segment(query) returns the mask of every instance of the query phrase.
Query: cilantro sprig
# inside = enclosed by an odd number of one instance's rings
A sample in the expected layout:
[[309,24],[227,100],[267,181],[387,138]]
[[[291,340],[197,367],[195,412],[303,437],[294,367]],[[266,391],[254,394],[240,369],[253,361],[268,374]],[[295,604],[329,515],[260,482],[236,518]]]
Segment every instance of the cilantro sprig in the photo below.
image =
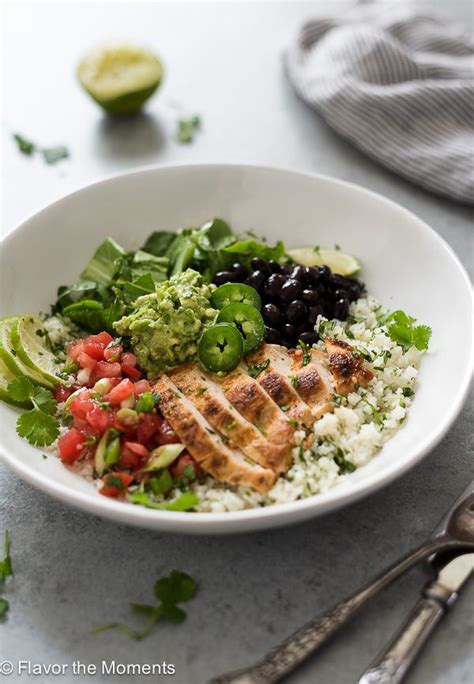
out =
[[133,613],[148,618],[141,629],[136,630],[122,623],[115,622],[95,628],[91,633],[96,634],[111,630],[116,630],[137,641],[149,635],[156,623],[162,619],[177,623],[183,622],[186,618],[186,613],[178,604],[189,601],[195,597],[197,585],[193,578],[182,572],[173,570],[169,575],[158,580],[154,587],[154,594],[159,603],[154,605],[135,603],[129,604]]
[[59,435],[59,424],[55,416],[57,405],[51,391],[45,388],[36,386],[27,377],[20,377],[10,382],[7,388],[7,392],[12,399],[18,402],[30,401],[32,409],[20,415],[17,421],[17,433],[31,444],[37,446],[46,446],[52,444]]
[[[3,584],[6,578],[13,575],[13,570],[10,552],[11,542],[9,530],[6,530],[5,535],[3,558],[0,562],[0,588],[3,588]],[[0,618],[4,616],[9,610],[9,601],[2,596],[0,596]]]
[[57,162],[70,156],[68,148],[63,145],[41,148],[31,141],[22,135],[17,133],[12,135],[17,145],[20,152],[25,155],[31,156],[37,152],[41,153],[45,162],[50,165],[57,163]]
[[397,343],[404,347],[415,346],[419,351],[427,350],[432,333],[432,329],[426,325],[415,325],[417,319],[411,316],[401,310],[397,310],[386,314],[378,319],[379,325],[386,325],[390,338]]

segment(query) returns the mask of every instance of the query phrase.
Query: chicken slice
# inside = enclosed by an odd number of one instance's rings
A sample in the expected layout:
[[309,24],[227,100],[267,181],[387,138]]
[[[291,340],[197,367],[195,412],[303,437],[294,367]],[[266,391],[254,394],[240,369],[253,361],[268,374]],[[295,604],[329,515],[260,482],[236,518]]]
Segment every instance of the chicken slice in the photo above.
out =
[[163,375],[155,381],[153,388],[160,395],[160,410],[189,452],[206,472],[212,475],[215,479],[235,485],[245,485],[263,493],[267,492],[273,484],[277,476],[273,470],[263,468],[246,459],[242,453],[225,445],[193,404],[177,387],[167,375]]
[[314,420],[319,418],[325,413],[332,411],[334,407],[332,400],[335,389],[334,380],[327,367],[328,359],[326,353],[316,349],[311,348],[307,350],[308,357],[301,349],[288,351],[292,361],[292,372],[295,379],[295,385],[297,392],[310,408]]
[[220,386],[209,377],[194,363],[186,363],[167,373],[171,379],[182,393],[193,403],[196,408],[212,427],[222,436],[222,440],[231,447],[240,449],[245,455],[262,466],[278,472],[283,472],[287,470],[291,461],[291,444],[278,445],[270,443],[255,426],[234,409]]
[[294,373],[292,356],[285,347],[273,344],[263,344],[246,360],[249,366],[265,364],[269,362],[267,366],[256,378],[261,387],[268,393],[273,400],[285,413],[288,419],[310,426],[314,421],[314,417],[310,408],[296,386],[297,382]]
[[373,379],[374,375],[370,370],[363,365],[363,356],[356,357],[353,353],[353,348],[348,343],[331,338],[324,339],[324,341],[328,354],[328,367],[334,378],[336,390],[339,394],[345,395],[352,391],[356,384],[364,387]]
[[292,443],[295,428],[288,420],[285,413],[281,411],[277,405],[255,379],[251,378],[244,367],[240,366],[223,377],[209,373],[210,378],[221,387],[227,399],[241,415],[258,428],[261,432],[272,445],[287,445]]

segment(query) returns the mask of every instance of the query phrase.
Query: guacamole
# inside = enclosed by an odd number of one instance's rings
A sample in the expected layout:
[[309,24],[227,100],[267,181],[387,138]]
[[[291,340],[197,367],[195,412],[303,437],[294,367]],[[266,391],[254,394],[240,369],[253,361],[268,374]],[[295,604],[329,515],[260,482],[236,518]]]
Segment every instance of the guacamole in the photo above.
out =
[[198,342],[203,331],[214,322],[218,312],[210,305],[210,298],[217,286],[204,283],[201,275],[194,270],[189,269],[173,276],[168,280],[158,284],[154,293],[139,297],[133,304],[133,311],[116,322],[114,326],[120,336],[131,338],[131,345],[141,367],[150,377],[179,364],[196,358]]

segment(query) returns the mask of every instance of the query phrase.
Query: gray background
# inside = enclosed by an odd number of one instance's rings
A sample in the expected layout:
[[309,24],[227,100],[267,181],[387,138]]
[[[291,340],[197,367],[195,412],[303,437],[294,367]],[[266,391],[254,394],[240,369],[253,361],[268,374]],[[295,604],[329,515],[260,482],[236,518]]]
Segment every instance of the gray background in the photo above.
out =
[[[10,231],[20,220],[61,195],[100,176],[142,164],[197,160],[258,162],[321,172],[352,181],[388,196],[416,213],[448,240],[467,267],[472,267],[471,215],[467,209],[423,192],[375,165],[331,132],[293,93],[281,69],[281,51],[294,30],[314,9],[315,3],[175,3],[107,3],[8,5],[5,14],[3,50],[3,189],[2,232]],[[15,578],[7,582],[6,594],[12,604],[8,618],[0,627],[0,659],[58,663],[115,661],[159,663],[164,659],[175,664],[178,674],[168,680],[183,684],[203,683],[213,674],[248,663],[307,620],[328,607],[415,544],[421,542],[472,475],[472,401],[467,404],[448,436],[419,466],[385,490],[337,514],[279,531],[224,538],[180,537],[124,527],[80,513],[45,496],[0,466],[0,531],[11,529]],[[78,88],[73,71],[81,54],[93,44],[115,38],[152,45],[165,61],[166,81],[144,116],[125,122],[109,122]],[[295,683],[348,684],[356,679],[418,597],[425,576],[419,567],[382,595],[309,664],[290,680]],[[150,601],[154,580],[174,567],[189,572],[200,582],[199,596],[188,607],[188,620],[182,626],[160,625],[152,636],[138,644],[115,632],[92,637],[88,630],[101,623],[129,618],[128,601]],[[473,582],[439,629],[409,678],[411,684],[457,684],[472,680]],[[43,145],[63,143],[71,147],[72,159],[52,168],[19,154],[11,142],[11,134],[18,131]],[[201,113],[204,127],[192,146],[179,146],[172,140],[177,113]],[[472,22],[470,2],[447,0],[435,4],[463,24]],[[112,677],[11,677],[8,681],[109,682]],[[157,681],[151,677],[137,677],[129,682]]]

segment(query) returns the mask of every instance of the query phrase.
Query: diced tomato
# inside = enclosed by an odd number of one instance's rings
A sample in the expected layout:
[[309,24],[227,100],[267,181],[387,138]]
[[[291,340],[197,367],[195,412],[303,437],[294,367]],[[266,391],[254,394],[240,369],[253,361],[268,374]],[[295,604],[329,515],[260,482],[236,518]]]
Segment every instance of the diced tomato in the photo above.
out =
[[137,440],[142,444],[146,444],[160,429],[162,421],[162,418],[156,414],[150,413],[148,414],[144,414],[138,425],[137,430]]
[[84,339],[84,353],[91,357],[97,361],[104,359],[104,346],[100,343],[94,340],[91,335],[91,337]]
[[72,393],[74,391],[72,387],[69,387],[63,384],[61,384],[53,389],[53,393],[54,397],[58,403],[64,402]]
[[86,415],[86,419],[91,428],[96,434],[101,435],[110,427],[113,416],[111,412],[104,409],[98,406],[94,406]]
[[68,347],[67,352],[69,356],[73,361],[77,362],[79,356],[84,350],[84,340],[80,339],[71,343],[70,343]]
[[84,351],[79,354],[77,361],[81,367],[85,369],[87,368],[91,368],[91,369],[96,365],[97,361],[97,360],[90,356]]
[[91,335],[88,339],[98,343],[102,345],[104,348],[108,345],[113,342],[113,338],[108,332],[104,331],[101,332],[95,335]]
[[135,380],[137,380],[141,377],[141,373],[139,370],[132,366],[125,364],[122,363],[122,369],[123,373],[124,373],[130,377]]
[[128,379],[124,379],[105,396],[105,400],[108,401],[113,405],[119,405],[123,401],[134,395],[134,387],[132,382]]
[[103,355],[106,361],[111,362],[119,361],[122,353],[123,349],[121,345],[116,345],[110,346],[104,349]]
[[147,379],[144,379],[137,381],[134,386],[134,390],[136,395],[143,394],[141,393],[147,392],[151,392],[151,388],[150,384]]
[[72,464],[80,458],[85,448],[84,444],[88,437],[74,427],[58,439],[58,445],[60,456],[65,463]]
[[129,366],[135,367],[137,364],[137,358],[135,354],[129,352],[125,352],[122,356],[122,363]]
[[102,378],[112,378],[121,376],[121,367],[119,363],[111,363],[104,361],[98,361],[94,367],[90,378],[90,382],[94,384],[98,380]]
[[202,475],[203,471],[197,462],[189,453],[185,452],[178,457],[175,462],[169,468],[171,476],[176,479],[182,477],[185,466],[192,465],[197,476]]
[[162,420],[161,424],[159,428],[159,439],[161,444],[179,443],[180,441],[179,437],[175,433],[170,425],[166,420]]
[[124,446],[138,456],[142,458],[146,458],[149,454],[149,452],[143,444],[137,442],[125,441]]
[[70,411],[74,417],[81,418],[85,418],[88,412],[92,411],[92,409],[96,406],[94,402],[90,397],[90,393],[88,390],[84,390],[72,398],[71,402],[68,407],[68,411]]
[[118,467],[125,469],[134,470],[140,467],[142,462],[139,456],[134,453],[130,450],[122,446],[120,459],[118,462]]
[[[133,480],[133,476],[127,473],[119,472],[113,472],[104,478],[104,486],[99,491],[99,493],[105,496],[115,498],[124,495],[126,489]],[[117,484],[119,480],[122,483],[118,487]]]

